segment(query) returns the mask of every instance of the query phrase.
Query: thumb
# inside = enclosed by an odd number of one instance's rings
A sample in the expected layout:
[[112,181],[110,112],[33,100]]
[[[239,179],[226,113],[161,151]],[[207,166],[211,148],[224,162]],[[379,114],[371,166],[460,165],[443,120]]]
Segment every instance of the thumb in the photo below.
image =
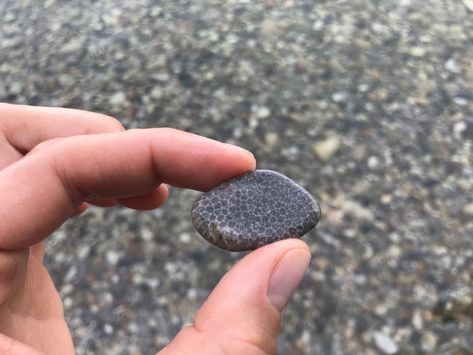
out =
[[309,247],[300,240],[288,239],[261,248],[249,254],[233,267],[222,279],[210,295],[197,314],[193,325],[182,329],[172,342],[159,353],[160,355],[177,354],[245,354],[250,355],[275,354],[280,326],[282,312],[302,279],[311,257]]

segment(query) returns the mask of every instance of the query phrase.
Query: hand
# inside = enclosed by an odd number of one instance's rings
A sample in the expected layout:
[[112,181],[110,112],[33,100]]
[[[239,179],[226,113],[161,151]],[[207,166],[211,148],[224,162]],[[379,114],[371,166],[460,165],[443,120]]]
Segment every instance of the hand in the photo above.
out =
[[[251,154],[239,148],[177,130],[163,128],[125,131],[119,122],[107,116],[81,111],[0,104],[0,195],[4,201],[0,206],[0,354],[74,354],[74,347],[64,318],[62,304],[51,278],[43,264],[44,252],[44,239],[70,217],[82,213],[90,202],[102,206],[122,205],[136,209],[154,209],[164,203],[168,195],[166,184],[200,190],[207,190],[225,180],[255,168],[255,160]],[[301,279],[310,259],[310,252],[306,244],[298,240],[286,240],[262,248],[246,256],[229,272],[225,275],[197,314],[193,325],[182,329],[176,337],[160,354],[275,354],[282,311]]]

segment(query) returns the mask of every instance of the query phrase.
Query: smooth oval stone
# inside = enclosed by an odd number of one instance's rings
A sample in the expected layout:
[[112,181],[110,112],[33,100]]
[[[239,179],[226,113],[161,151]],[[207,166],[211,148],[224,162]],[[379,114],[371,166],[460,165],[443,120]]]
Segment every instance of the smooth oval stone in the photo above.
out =
[[278,240],[290,238],[299,238],[313,228],[318,222],[321,216],[321,212],[319,204],[306,190],[284,175],[270,170],[257,170],[225,182],[204,194],[196,201],[192,209],[192,222],[197,231],[208,241],[218,247],[231,251],[252,250]]

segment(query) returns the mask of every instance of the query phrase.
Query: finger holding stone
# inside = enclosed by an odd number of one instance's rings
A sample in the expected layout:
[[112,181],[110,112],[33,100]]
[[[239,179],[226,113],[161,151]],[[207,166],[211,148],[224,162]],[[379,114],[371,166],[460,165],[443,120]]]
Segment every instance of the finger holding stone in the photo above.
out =
[[59,227],[88,196],[100,196],[105,198],[118,199],[142,195],[154,190],[163,182],[175,186],[203,190],[207,190],[221,182],[255,168],[255,161],[252,154],[239,148],[201,137],[171,129],[149,129],[114,133],[70,137],[31,154],[0,172],[0,195],[10,203],[0,205],[0,220],[8,221],[0,231],[0,250],[11,250],[25,248],[43,239]]
[[53,139],[77,135],[124,131],[124,128],[119,121],[112,117],[103,114],[80,110],[73,109],[19,105],[0,103],[0,129],[7,140],[17,151],[24,153],[28,152],[41,143]]
[[40,144],[44,142],[43,146],[50,144],[56,139],[76,135],[123,131],[124,129],[120,122],[114,118],[102,114],[80,110],[48,107],[41,107],[0,103],[0,170],[12,164],[20,159],[27,153]]
[[126,207],[138,210],[151,210],[159,207],[164,204],[167,199],[169,195],[169,191],[166,184],[161,184],[158,188],[150,192],[143,195],[125,198],[118,199],[118,203]]

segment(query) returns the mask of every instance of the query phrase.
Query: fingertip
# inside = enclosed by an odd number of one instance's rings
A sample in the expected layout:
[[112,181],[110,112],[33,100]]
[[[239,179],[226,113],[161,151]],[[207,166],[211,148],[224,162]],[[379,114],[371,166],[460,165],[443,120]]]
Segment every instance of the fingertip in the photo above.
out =
[[245,161],[249,168],[249,170],[254,170],[256,167],[256,159],[253,153],[249,151],[242,147],[232,144],[228,143],[224,143],[227,148],[228,149],[233,152],[237,154],[242,160],[243,161]]
[[234,161],[239,161],[241,164],[240,169],[244,172],[252,171],[256,169],[256,159],[253,153],[239,146],[227,143],[225,143],[225,146],[235,155],[234,157]]
[[311,260],[311,254],[304,248],[296,247],[288,250],[283,255],[272,270],[268,285],[267,294],[268,299],[272,305],[278,312],[282,312],[291,299],[293,294],[302,280]]
[[247,151],[248,153],[246,155],[246,159],[248,162],[249,168],[250,166],[250,171],[254,171],[256,168],[256,166],[257,164],[255,155],[251,152]]
[[98,133],[117,132],[124,131],[125,129],[122,123],[117,119],[113,117],[103,114],[84,111],[84,112],[95,120],[100,123],[100,127],[97,127],[94,131],[89,133]]
[[308,254],[312,254],[309,246],[304,240],[297,238],[290,238],[288,239],[282,240],[275,243],[274,243],[276,247],[283,248],[287,250],[287,251],[295,249],[300,249],[308,253]]
[[[283,310],[301,279],[310,260],[310,249],[304,241],[297,239],[289,239],[276,242],[251,252],[238,262],[219,282],[197,314],[192,329],[182,330],[169,346],[165,348],[164,354],[182,351],[183,354],[194,353],[209,354],[214,352],[208,351],[208,344],[214,344],[218,348],[233,354],[272,354],[276,352],[278,338]],[[195,334],[199,334],[199,338],[195,340]]]
[[286,253],[292,250],[300,250],[305,252],[311,254],[310,248],[306,242],[298,238],[288,238],[290,239],[281,240],[267,245],[263,247],[257,249],[251,252],[244,258],[237,264],[239,264],[247,259],[258,260],[258,262],[262,262],[262,259],[269,259],[273,260],[273,264],[276,264],[280,257]]

